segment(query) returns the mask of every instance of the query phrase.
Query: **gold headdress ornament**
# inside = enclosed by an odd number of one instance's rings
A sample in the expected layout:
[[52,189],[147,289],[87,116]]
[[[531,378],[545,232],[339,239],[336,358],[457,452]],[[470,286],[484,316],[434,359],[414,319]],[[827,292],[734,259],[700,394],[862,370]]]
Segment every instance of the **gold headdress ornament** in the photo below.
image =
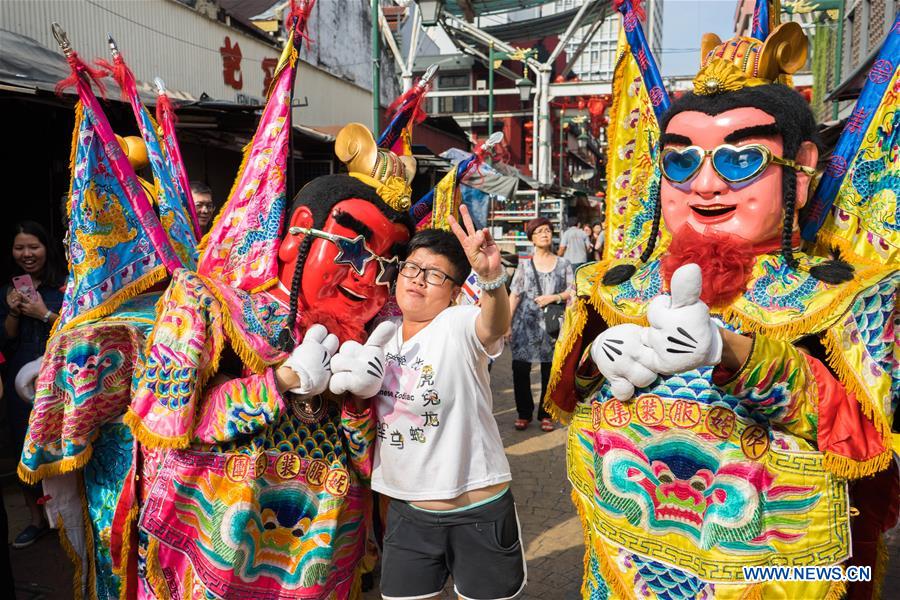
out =
[[335,152],[338,158],[348,166],[349,175],[374,188],[383,201],[397,211],[409,210],[411,193],[410,183],[416,171],[416,162],[414,158],[406,156],[399,156],[388,150],[379,148],[370,130],[360,123],[350,123],[339,132],[335,141]]
[[773,83],[783,76],[794,73],[805,64],[808,51],[808,41],[799,24],[791,22],[778,25],[764,42],[748,37],[735,37],[723,42],[717,35],[710,33],[704,34],[701,43],[702,67],[694,79],[694,93],[698,95],[711,95],[736,91],[743,88]]

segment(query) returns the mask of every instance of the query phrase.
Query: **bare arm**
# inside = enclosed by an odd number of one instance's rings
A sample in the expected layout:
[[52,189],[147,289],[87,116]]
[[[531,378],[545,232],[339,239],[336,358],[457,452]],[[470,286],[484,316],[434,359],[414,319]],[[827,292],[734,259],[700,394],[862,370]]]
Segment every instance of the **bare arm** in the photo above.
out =
[[516,310],[520,302],[520,295],[514,292],[510,294],[509,293],[510,313],[511,319],[515,314]]
[[720,328],[720,333],[722,338],[723,344],[721,365],[730,371],[735,372],[741,369],[749,357],[753,347],[753,342],[752,338],[745,336]]
[[[482,281],[494,281],[501,277],[504,273],[499,250],[488,229],[476,229],[465,205],[461,205],[459,210],[465,229],[451,216],[450,221],[451,228],[465,251],[471,267]],[[492,290],[482,290],[481,303],[481,311],[476,320],[476,334],[482,344],[487,348],[494,346],[505,334],[510,327],[511,317],[509,296],[504,284]]]

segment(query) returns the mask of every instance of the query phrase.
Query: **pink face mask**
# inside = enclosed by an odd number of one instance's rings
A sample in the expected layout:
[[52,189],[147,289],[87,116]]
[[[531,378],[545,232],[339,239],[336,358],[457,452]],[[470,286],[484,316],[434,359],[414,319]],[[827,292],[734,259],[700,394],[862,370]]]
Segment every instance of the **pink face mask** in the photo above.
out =
[[[782,196],[782,167],[771,163],[757,175],[746,181],[735,183],[726,181],[716,172],[710,156],[706,156],[695,174],[681,183],[675,183],[663,177],[661,183],[661,197],[663,216],[669,232],[678,232],[685,224],[701,234],[708,232],[739,237],[753,244],[764,242],[781,235],[784,217]],[[736,146],[759,144],[766,147],[776,157],[783,156],[783,144],[780,135],[734,136],[736,132],[749,128],[774,124],[774,117],[756,108],[742,107],[711,116],[701,112],[687,111],[675,115],[668,124],[666,134],[680,140],[668,143],[664,149],[694,146],[710,151],[724,144]],[[796,210],[801,208],[805,202],[810,177],[803,173],[797,173],[798,184]],[[814,166],[817,155],[812,144],[804,143],[800,158],[805,165],[811,161]]]

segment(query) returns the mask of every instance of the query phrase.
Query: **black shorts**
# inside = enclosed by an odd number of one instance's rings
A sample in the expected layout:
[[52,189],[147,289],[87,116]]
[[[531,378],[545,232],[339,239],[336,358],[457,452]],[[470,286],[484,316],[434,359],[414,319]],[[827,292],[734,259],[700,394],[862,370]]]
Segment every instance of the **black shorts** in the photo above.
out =
[[474,600],[503,600],[515,597],[520,593],[526,582],[526,567],[519,523],[511,490],[491,503],[466,510],[447,513],[435,513],[419,510],[402,501],[392,500],[388,510],[382,561],[381,584],[382,597],[388,600],[413,600],[433,597],[441,593],[449,575],[453,577],[455,593],[464,598]]

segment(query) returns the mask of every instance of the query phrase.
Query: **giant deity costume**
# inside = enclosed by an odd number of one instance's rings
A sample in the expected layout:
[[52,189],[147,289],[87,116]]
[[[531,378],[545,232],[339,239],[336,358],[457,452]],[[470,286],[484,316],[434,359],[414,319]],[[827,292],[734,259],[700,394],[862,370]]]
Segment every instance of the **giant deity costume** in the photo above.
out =
[[[350,173],[318,178],[299,191],[289,211],[285,205],[290,103],[299,43],[311,3],[300,3],[258,128],[221,215],[197,249],[174,132],[162,137],[148,114],[142,131],[152,158],[159,158],[149,199],[112,141],[112,132],[90,88],[91,69],[67,48],[81,102],[73,145],[70,245],[72,267],[67,297],[69,310],[50,342],[36,385],[35,406],[19,472],[28,481],[44,480],[63,531],[60,536],[76,563],[76,597],[346,598],[357,596],[366,541],[367,485],[374,428],[369,410],[328,392],[311,394],[306,384],[281,393],[275,371],[292,360],[324,326],[341,341],[365,339],[365,327],[387,301],[398,259],[413,231],[409,185],[415,162],[379,146],[364,125],[350,124],[337,135],[335,151]],[[428,87],[422,84],[400,109],[416,108]],[[166,291],[143,293],[169,275]],[[134,77],[117,62],[120,85]],[[169,215],[161,204],[167,200],[179,214]],[[147,111],[134,100],[139,123]],[[96,263],[95,272],[78,266],[87,260]]]
[[[848,254],[818,257],[799,251],[798,213],[806,202],[817,160],[815,121],[803,98],[780,81],[806,61],[806,41],[799,27],[787,22],[765,39],[703,37],[702,64],[692,91],[675,100],[660,120],[659,150],[641,158],[661,176],[635,204],[640,214],[623,226],[648,227],[649,235],[636,254],[615,256],[581,268],[576,275],[576,295],[559,338],[546,402],[555,415],[570,423],[567,451],[572,497],[582,521],[585,543],[583,598],[813,598],[870,597],[874,584],[833,581],[747,581],[743,566],[869,566],[876,581],[883,573],[886,556],[880,536],[897,521],[897,469],[891,450],[891,419],[900,388],[896,322],[897,256],[885,263]],[[897,157],[896,101],[880,112],[888,130],[886,155]],[[629,235],[625,229],[607,231],[613,247]],[[616,222],[618,206],[611,192],[608,222]],[[896,206],[896,187],[877,200]],[[891,158],[885,168],[896,176],[897,161]],[[626,15],[625,27],[634,27],[634,15]]]

